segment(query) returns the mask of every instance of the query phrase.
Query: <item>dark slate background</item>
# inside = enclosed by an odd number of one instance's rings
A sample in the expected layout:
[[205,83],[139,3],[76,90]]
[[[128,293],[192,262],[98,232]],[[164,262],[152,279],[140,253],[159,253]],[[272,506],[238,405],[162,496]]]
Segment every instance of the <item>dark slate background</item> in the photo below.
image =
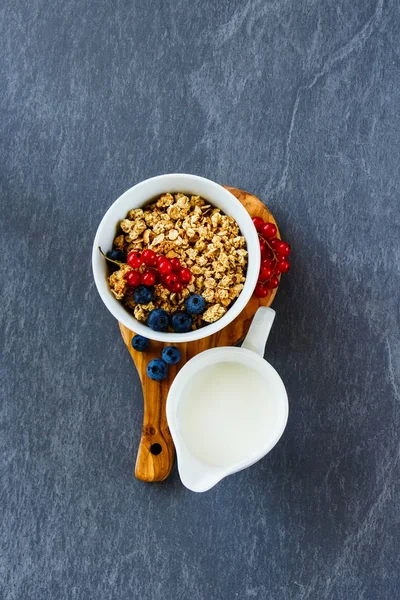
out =
[[[148,0],[3,0],[0,4],[0,191],[2,211],[1,334],[2,361],[0,596],[2,600],[248,600],[395,600],[399,587],[399,372],[400,6],[397,0],[205,0],[201,2]],[[93,236],[104,211],[125,189],[152,175],[176,171],[194,173],[248,190],[268,203],[293,249],[292,271],[284,279],[274,305],[278,316],[265,354],[287,384],[291,410],[286,434],[270,455],[253,467],[226,480],[208,493],[196,495],[183,488],[175,471],[164,484],[145,484],[132,477],[143,415],[139,381],[114,321],[98,297],[91,276],[90,255]]]

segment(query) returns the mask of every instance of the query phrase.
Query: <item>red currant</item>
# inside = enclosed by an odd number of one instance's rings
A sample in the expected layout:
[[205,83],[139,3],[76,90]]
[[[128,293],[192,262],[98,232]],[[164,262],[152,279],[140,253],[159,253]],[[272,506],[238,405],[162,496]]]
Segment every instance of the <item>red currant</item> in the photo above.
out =
[[274,254],[272,250],[266,244],[266,248],[265,251],[262,252],[262,259],[268,259],[272,260],[274,258]]
[[289,261],[288,261],[284,259],[284,260],[279,261],[276,267],[276,272],[279,273],[283,273],[287,272],[290,268],[290,264]]
[[273,265],[273,261],[272,258],[263,258],[261,262],[261,268],[267,268],[272,266]]
[[271,239],[269,243],[270,243],[271,248],[274,248],[272,249],[277,250],[278,245],[282,242],[277,238],[275,237]]
[[261,254],[263,257],[267,252],[269,250],[267,245],[265,241],[263,239],[259,238],[259,242]]
[[263,298],[267,296],[268,294],[268,290],[265,283],[258,282],[255,288],[255,295],[259,298]]
[[143,261],[140,253],[138,252],[130,252],[127,256],[127,263],[133,268],[138,268],[142,265]]
[[263,226],[261,230],[262,235],[267,238],[272,238],[276,236],[277,230],[276,226],[272,223],[268,222],[263,225]]
[[149,266],[153,266],[155,265],[157,260],[157,256],[155,252],[153,250],[149,249],[145,249],[142,254],[142,258],[145,265]]
[[146,286],[151,286],[155,284],[156,280],[155,274],[154,273],[150,271],[147,271],[143,273],[141,277],[141,283]]
[[156,261],[157,269],[159,265],[159,264],[165,260],[166,260],[166,257],[162,255],[158,256],[157,255]]
[[257,231],[260,232],[262,229],[264,225],[264,221],[261,217],[257,216],[256,216],[252,218],[253,223]]
[[160,281],[166,285],[166,279],[172,274],[162,274],[158,273]]
[[269,267],[262,267],[260,271],[259,277],[259,281],[265,281],[269,280],[272,276],[273,274],[273,270]]
[[169,274],[162,278],[166,286],[169,288],[173,285],[178,282],[178,278],[176,274],[172,273]]
[[160,275],[156,268],[151,268],[147,270],[149,272],[153,274],[154,274],[155,279],[155,283],[158,283],[160,279]]
[[172,266],[172,270],[175,271],[175,272],[180,270],[181,266],[180,260],[178,258],[174,257],[170,259],[170,262]]
[[266,283],[266,285],[269,289],[273,289],[279,286],[279,281],[278,277],[274,276]]
[[189,283],[191,280],[192,276],[191,271],[187,268],[182,268],[179,273],[179,278],[180,282],[185,283]]
[[183,287],[182,283],[178,281],[170,285],[169,286],[169,290],[174,293],[179,293],[182,291]]
[[288,243],[284,242],[281,241],[277,246],[276,249],[277,253],[282,256],[287,257],[290,253],[291,249]]
[[136,271],[130,271],[125,275],[125,279],[127,283],[130,287],[135,287],[139,285],[141,280],[140,273]]
[[164,258],[164,260],[159,262],[157,265],[158,269],[159,272],[164,275],[164,274],[168,274],[172,272],[172,265],[170,261],[168,259]]

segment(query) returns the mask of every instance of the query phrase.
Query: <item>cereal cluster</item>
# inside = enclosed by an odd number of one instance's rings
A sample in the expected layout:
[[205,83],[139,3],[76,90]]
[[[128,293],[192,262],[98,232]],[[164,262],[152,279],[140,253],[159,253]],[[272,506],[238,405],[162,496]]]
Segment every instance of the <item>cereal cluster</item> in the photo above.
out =
[[130,210],[126,218],[120,222],[120,232],[114,240],[114,248],[125,253],[140,252],[149,249],[168,258],[178,258],[182,266],[191,270],[192,278],[187,287],[179,293],[173,293],[160,283],[155,283],[153,300],[148,304],[136,304],[126,282],[126,275],[132,268],[127,264],[123,264],[109,278],[110,288],[115,297],[123,302],[139,321],[146,321],[149,314],[154,308],[162,308],[170,314],[183,308],[185,300],[192,294],[201,294],[206,303],[206,309],[202,315],[197,315],[193,322],[193,330],[198,328],[221,318],[243,289],[247,266],[247,254],[245,238],[241,235],[236,221],[208,203],[199,196],[187,196],[182,193],[173,194],[167,193],[142,208]]

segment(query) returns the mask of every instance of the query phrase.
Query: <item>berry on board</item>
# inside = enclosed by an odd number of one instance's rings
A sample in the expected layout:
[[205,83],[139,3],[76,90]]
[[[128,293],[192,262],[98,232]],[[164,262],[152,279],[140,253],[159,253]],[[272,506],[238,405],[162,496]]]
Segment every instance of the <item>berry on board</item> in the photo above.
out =
[[263,298],[267,296],[268,294],[268,290],[265,283],[259,282],[258,282],[255,288],[255,295],[259,298]]
[[161,359],[155,358],[148,363],[146,371],[148,376],[152,379],[158,381],[162,381],[167,377],[168,371],[168,367],[166,363]]
[[276,226],[272,223],[268,222],[263,225],[261,232],[261,233],[264,237],[268,238],[272,238],[276,236],[277,230]]
[[149,348],[150,344],[150,339],[147,338],[138,334],[132,338],[132,342],[131,342],[133,349],[134,349],[139,352],[143,352],[147,350]]
[[261,232],[265,222],[264,221],[261,217],[257,216],[256,216],[252,218],[253,223],[255,227],[258,232]]
[[165,363],[173,365],[177,364],[180,361],[181,357],[181,353],[179,349],[175,346],[165,346],[162,352],[162,359],[163,359]]

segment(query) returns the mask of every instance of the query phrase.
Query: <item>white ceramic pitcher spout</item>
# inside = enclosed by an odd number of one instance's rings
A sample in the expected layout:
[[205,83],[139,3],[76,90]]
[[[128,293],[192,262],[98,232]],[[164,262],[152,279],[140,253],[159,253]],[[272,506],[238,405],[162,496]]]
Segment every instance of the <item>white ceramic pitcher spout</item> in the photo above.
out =
[[[216,348],[204,351],[190,360],[180,371],[171,386],[167,401],[167,418],[176,449],[179,473],[183,484],[189,489],[196,492],[203,492],[208,490],[226,476],[250,466],[268,453],[281,437],[286,425],[288,414],[288,402],[285,388],[278,374],[268,362],[263,359],[264,350],[276,313],[268,307],[260,307],[256,313],[248,333],[241,348],[231,347]],[[193,449],[190,437],[196,424],[191,423],[191,430],[180,417],[181,409],[193,389],[193,383],[200,372],[204,373],[219,363],[236,364],[236,368],[256,370],[262,377],[268,394],[268,399],[271,417],[265,424],[265,434],[258,446],[228,464],[212,454],[213,444],[206,460]],[[197,435],[204,435],[204,444],[207,444],[209,432],[201,429],[202,425],[199,421]],[[262,414],[258,415],[251,414],[254,419],[262,418]],[[240,423],[235,423],[235,431],[240,427]],[[212,412],[212,406],[207,409]],[[223,388],[220,393],[225,393]]]
[[176,449],[177,454],[178,466],[180,477],[183,484],[190,490],[196,492],[202,492],[207,491],[229,474],[228,469],[224,469],[213,465],[207,464],[199,460],[190,452],[182,446]]

